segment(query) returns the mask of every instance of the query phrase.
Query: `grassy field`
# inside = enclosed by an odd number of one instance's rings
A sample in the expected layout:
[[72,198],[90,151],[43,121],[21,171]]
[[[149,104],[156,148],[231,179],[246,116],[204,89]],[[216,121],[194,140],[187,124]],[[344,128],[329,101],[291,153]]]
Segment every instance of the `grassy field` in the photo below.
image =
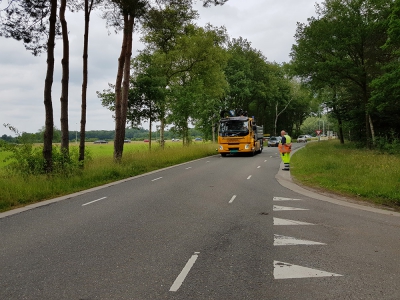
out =
[[[158,144],[152,144],[152,150],[149,152],[148,143],[138,142],[134,143],[125,144],[123,159],[120,164],[115,164],[112,157],[113,151],[113,144],[87,144],[91,159],[86,164],[84,170],[79,170],[75,173],[62,176],[23,176],[11,175],[6,172],[4,165],[0,169],[0,211],[4,211],[32,203],[83,190],[111,182],[145,173],[158,169],[174,165],[188,161],[216,154],[216,144],[198,142],[193,144],[189,147],[183,147],[181,143],[175,143],[171,142],[167,143],[165,150],[161,150]],[[3,161],[6,154],[0,152],[0,160]],[[76,146],[71,144],[71,150]]]
[[393,208],[399,211],[400,205],[400,157],[397,155],[389,155],[363,149],[356,149],[353,144],[349,143],[341,145],[337,139],[330,141],[325,141],[309,143],[305,147],[294,154],[291,160],[291,174],[297,182],[317,189],[321,189],[350,197]]
[[[83,190],[111,182],[192,160],[216,154],[216,144],[197,142],[189,147],[183,147],[180,142],[168,142],[165,150],[159,149],[159,144],[152,144],[152,151],[148,151],[148,143],[137,142],[125,144],[122,164],[115,164],[112,158],[113,144],[87,144],[91,159],[86,163],[84,171],[79,169],[76,173],[62,176],[21,176],[11,175],[5,172],[4,153],[0,152],[0,211],[4,211],[32,203]],[[353,144],[349,143],[342,145],[337,140],[308,143],[305,147],[293,154],[291,161],[291,174],[296,182],[314,188],[323,190],[385,206],[400,210],[400,157],[395,155],[388,155],[362,149],[356,149]],[[71,144],[71,148],[78,146]]]

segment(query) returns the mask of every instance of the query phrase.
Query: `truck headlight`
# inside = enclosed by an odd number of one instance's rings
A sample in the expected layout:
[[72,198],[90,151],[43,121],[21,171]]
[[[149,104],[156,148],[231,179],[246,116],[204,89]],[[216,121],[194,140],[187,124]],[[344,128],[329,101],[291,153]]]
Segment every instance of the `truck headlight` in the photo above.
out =
[[221,145],[219,145],[219,150],[223,150],[223,146]]
[[250,149],[250,144],[246,144],[245,147],[245,149]]

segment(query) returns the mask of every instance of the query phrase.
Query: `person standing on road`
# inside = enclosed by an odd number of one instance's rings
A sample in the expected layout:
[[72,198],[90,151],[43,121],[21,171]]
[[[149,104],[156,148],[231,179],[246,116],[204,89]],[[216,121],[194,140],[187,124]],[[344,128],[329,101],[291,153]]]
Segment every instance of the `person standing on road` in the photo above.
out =
[[286,130],[282,130],[281,133],[281,141],[280,141],[278,146],[281,156],[281,158],[284,164],[284,166],[283,170],[285,170],[289,171],[290,169],[290,155],[292,143],[291,142],[291,137],[284,131]]

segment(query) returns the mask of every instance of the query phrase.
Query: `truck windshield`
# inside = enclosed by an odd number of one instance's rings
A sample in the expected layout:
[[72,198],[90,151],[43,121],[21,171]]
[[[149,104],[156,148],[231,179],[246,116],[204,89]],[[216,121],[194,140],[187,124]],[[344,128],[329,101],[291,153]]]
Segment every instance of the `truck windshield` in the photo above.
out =
[[248,122],[246,121],[232,120],[228,121],[225,121],[220,123],[219,134],[221,136],[244,136],[248,135],[249,132],[248,127]]

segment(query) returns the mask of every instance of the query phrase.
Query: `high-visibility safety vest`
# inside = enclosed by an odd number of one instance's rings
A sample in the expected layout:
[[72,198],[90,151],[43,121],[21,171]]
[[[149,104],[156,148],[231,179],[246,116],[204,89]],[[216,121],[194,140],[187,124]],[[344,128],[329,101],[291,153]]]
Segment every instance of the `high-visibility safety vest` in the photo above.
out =
[[284,145],[283,146],[282,141],[280,141],[278,146],[280,153],[289,153],[291,152],[291,148],[292,144],[291,141],[291,137],[288,135],[284,135],[286,141]]

